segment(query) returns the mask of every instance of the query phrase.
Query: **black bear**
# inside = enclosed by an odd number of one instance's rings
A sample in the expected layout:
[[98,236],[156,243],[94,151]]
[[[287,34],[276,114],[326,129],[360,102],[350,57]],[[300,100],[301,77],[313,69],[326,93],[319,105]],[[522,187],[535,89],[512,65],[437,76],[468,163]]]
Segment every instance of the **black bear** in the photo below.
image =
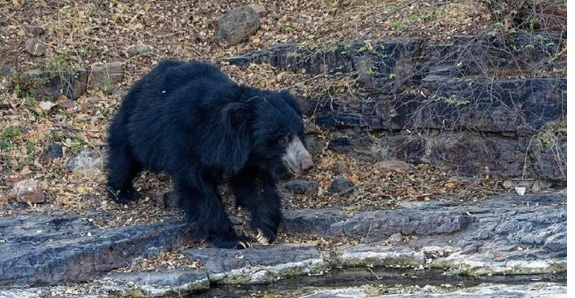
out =
[[226,213],[217,186],[227,180],[233,190],[237,205],[245,208],[251,212],[251,228],[258,232],[257,240],[265,245],[273,242],[282,218],[280,197],[276,187],[280,178],[292,174],[299,174],[313,165],[311,157],[305,147],[302,115],[298,104],[288,91],[269,91],[236,84],[215,66],[204,62],[194,62],[188,63],[176,60],[165,60],[134,84],[124,99],[109,128],[108,145],[108,189],[110,197],[120,203],[137,200],[138,195],[131,182],[140,171],[165,172],[171,175],[181,206],[195,226],[195,234],[222,248],[246,248],[251,246],[248,237],[236,234]]

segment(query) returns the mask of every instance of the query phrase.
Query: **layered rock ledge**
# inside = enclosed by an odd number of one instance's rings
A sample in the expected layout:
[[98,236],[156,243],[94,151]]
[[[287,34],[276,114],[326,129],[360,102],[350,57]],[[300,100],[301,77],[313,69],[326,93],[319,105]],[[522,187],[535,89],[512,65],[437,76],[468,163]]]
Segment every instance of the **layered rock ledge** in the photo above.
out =
[[[488,276],[529,274],[533,276],[548,274],[563,276],[566,272],[566,196],[562,193],[545,194],[520,196],[511,194],[496,196],[481,202],[409,202],[396,209],[349,214],[334,210],[295,210],[286,212],[285,227],[287,233],[312,235],[324,237],[346,237],[361,240],[359,245],[341,245],[325,251],[308,244],[280,244],[243,250],[228,250],[211,248],[183,250],[183,254],[191,260],[198,261],[203,265],[198,269],[168,269],[156,271],[108,272],[125,265],[136,256],[149,256],[184,246],[191,235],[185,224],[177,220],[145,226],[131,226],[110,230],[100,229],[76,215],[68,213],[46,215],[38,214],[0,217],[1,290],[0,297],[31,297],[42,293],[74,290],[78,297],[96,296],[114,293],[134,295],[161,296],[179,295],[208,290],[214,286],[228,284],[262,284],[297,276],[323,275],[337,268],[388,268],[392,270],[438,270],[448,275]],[[73,285],[79,282],[89,282],[79,286]],[[59,286],[66,281],[69,286]],[[22,286],[37,286],[31,289]]]

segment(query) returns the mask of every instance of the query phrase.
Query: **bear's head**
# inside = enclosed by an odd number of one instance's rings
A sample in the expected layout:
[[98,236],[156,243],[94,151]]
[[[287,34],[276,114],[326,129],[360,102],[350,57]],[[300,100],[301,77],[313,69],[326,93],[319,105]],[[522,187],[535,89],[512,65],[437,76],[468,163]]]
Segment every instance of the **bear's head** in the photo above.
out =
[[312,158],[306,147],[304,135],[304,125],[301,111],[299,105],[292,95],[287,91],[275,92],[263,91],[261,98],[253,98],[252,101],[256,101],[252,125],[252,137],[253,141],[252,154],[252,159],[273,174],[277,176],[295,175],[299,174],[313,166]]
[[233,99],[227,102],[220,112],[222,126],[208,134],[212,136],[213,143],[209,144],[213,151],[203,150],[208,156],[205,160],[218,161],[210,164],[219,165],[227,175],[235,175],[247,165],[256,166],[266,171],[276,178],[301,173],[314,165],[310,154],[306,148],[304,136],[304,125],[299,105],[292,95],[287,91],[269,91],[243,86],[239,87],[233,91]]

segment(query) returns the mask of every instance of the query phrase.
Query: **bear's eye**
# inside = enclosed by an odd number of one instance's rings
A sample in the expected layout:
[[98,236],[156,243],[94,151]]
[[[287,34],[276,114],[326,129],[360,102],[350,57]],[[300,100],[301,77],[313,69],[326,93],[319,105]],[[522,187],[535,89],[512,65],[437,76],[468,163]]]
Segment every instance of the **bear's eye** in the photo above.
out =
[[284,136],[282,137],[278,140],[278,144],[280,145],[284,145],[288,143],[289,142],[289,138],[288,136]]

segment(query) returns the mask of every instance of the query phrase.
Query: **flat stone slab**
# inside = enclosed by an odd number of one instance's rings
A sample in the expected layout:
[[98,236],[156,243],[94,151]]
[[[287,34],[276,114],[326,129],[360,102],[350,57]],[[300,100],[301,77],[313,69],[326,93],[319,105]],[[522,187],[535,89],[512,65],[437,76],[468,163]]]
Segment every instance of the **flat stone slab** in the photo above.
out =
[[364,266],[371,267],[380,266],[398,268],[423,268],[425,264],[425,254],[419,251],[415,251],[407,247],[398,247],[388,246],[384,247],[380,246],[373,246],[362,244],[354,246],[343,246],[338,248],[338,254],[335,260],[343,267],[366,267]]
[[567,288],[565,285],[552,283],[532,283],[524,285],[510,285],[486,284],[473,287],[448,293],[434,293],[424,287],[416,291],[411,291],[411,293],[383,295],[373,294],[378,290],[367,287],[348,288],[331,290],[319,290],[312,294],[303,295],[297,297],[304,298],[345,298],[354,297],[361,298],[365,297],[378,298],[396,298],[409,297],[428,298],[437,297],[460,298],[491,297],[522,298],[539,297],[543,298],[552,297],[567,297]]
[[298,275],[304,275],[312,273],[320,273],[326,266],[320,251],[314,245],[280,244],[282,245],[264,246],[258,246],[251,249],[241,250],[229,250],[213,248],[189,250],[185,252],[188,257],[194,260],[200,260],[204,265],[210,281],[225,284],[250,284],[270,282],[281,278]]
[[298,234],[321,235],[329,235],[331,234],[330,230],[332,225],[348,219],[348,216],[343,214],[339,211],[334,209],[303,209],[299,210],[289,210],[284,212],[285,216],[284,225],[285,225],[284,229]]
[[122,227],[117,229],[101,229],[77,215],[69,212],[57,212],[50,214],[35,214],[0,217],[0,286],[54,284],[71,281],[87,281],[113,269],[123,266],[133,258],[139,256],[151,256],[163,251],[171,250],[178,246],[186,244],[191,237],[188,225],[182,221],[174,220],[151,225],[138,225]]
[[[318,210],[308,214],[297,211],[285,211],[285,224],[289,233],[320,233],[320,237],[343,236],[359,238],[377,244],[370,246],[360,246],[353,248],[356,254],[375,264],[386,264],[388,255],[395,253],[410,257],[404,260],[403,266],[419,264],[421,251],[425,254],[424,266],[428,267],[452,269],[464,274],[545,273],[560,273],[566,271],[567,244],[566,239],[567,225],[566,198],[562,193],[519,196],[511,194],[497,196],[483,202],[465,203],[417,202],[404,204],[403,208],[346,215],[333,210],[325,210],[325,220],[323,226],[317,227],[322,221],[322,212]],[[391,249],[381,248],[381,244],[392,235],[409,236],[406,243],[394,244]],[[346,246],[338,249],[341,255],[353,255]],[[355,258],[351,263],[367,263],[360,262]]]
[[105,276],[99,281],[108,289],[112,288],[116,292],[120,292],[124,294],[142,294],[148,297],[171,296],[169,295],[177,296],[210,289],[210,281],[205,271],[201,270],[179,270],[171,269],[169,270],[163,270],[155,272],[141,272],[115,273]]

